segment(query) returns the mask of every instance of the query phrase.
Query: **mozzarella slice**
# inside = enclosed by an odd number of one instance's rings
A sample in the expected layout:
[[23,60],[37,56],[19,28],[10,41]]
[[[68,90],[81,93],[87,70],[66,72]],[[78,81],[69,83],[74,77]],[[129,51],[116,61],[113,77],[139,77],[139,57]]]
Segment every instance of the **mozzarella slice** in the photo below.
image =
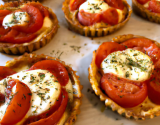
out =
[[150,76],[154,68],[153,62],[152,62],[150,57],[142,52],[141,52],[137,50],[129,49],[127,49],[123,51],[118,51],[114,52],[109,55],[102,61],[101,66],[103,72],[106,73],[112,73],[118,76],[118,77],[125,78],[132,80],[139,81],[143,81],[147,80]]
[[23,26],[28,24],[29,22],[30,17],[29,16],[27,12],[14,12],[16,13],[12,13],[4,17],[6,18],[3,19],[3,23],[2,24],[4,27],[5,28],[16,26]]

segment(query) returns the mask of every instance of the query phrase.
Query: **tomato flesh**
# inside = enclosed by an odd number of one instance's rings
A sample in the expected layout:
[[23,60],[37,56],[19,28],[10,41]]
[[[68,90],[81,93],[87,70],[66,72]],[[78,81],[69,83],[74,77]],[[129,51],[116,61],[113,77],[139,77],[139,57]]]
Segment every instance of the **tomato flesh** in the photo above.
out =
[[102,12],[101,17],[102,21],[105,23],[112,25],[118,24],[119,16],[117,10],[114,8],[111,8],[107,9],[108,10]]
[[99,46],[99,47],[96,52],[96,57],[95,62],[98,68],[100,68],[101,62],[111,53],[117,51],[121,51],[126,49],[127,48],[123,45],[121,45],[115,42],[105,42],[103,43]]
[[90,13],[83,11],[85,10],[80,10],[78,13],[78,19],[81,24],[85,26],[89,26],[99,22],[101,21],[101,14],[95,13]]
[[51,115],[49,117],[42,119],[40,119],[40,120],[36,122],[30,123],[30,125],[51,125],[49,124],[55,125],[60,119],[64,113],[67,105],[68,103],[68,94],[65,89],[62,89],[63,97],[60,107]]
[[65,67],[59,62],[55,60],[42,60],[44,61],[40,61],[34,64],[30,69],[30,70],[41,69],[47,70],[51,72],[58,80],[62,86],[65,86],[68,82],[69,78],[68,73]]
[[137,0],[137,2],[143,5],[149,1],[151,0]]
[[1,121],[1,124],[4,125],[10,125],[14,124],[18,122],[25,116],[28,111],[30,107],[30,102],[31,96],[30,94],[31,92],[27,85],[26,85],[18,80],[15,80],[16,84],[17,84],[16,87],[16,93],[15,93],[6,110],[6,112]]
[[124,5],[122,0],[105,0],[107,4],[108,2],[109,6],[119,9],[123,10],[124,9]]
[[7,77],[7,76],[17,73],[15,71],[9,68],[4,66],[0,66],[0,80],[1,80]]
[[153,0],[151,0],[149,3],[149,8],[147,8],[153,12],[158,13],[160,13],[160,5],[159,1]]
[[135,82],[127,79],[121,78],[118,77],[112,74],[104,74],[102,78],[101,79],[100,85],[102,89],[103,90],[104,90],[107,95],[114,101],[121,106],[125,108],[129,108],[134,107],[138,105],[144,101],[147,96],[147,86],[145,82]]
[[3,20],[5,16],[11,13],[13,11],[7,10],[0,10],[0,25],[2,25]]

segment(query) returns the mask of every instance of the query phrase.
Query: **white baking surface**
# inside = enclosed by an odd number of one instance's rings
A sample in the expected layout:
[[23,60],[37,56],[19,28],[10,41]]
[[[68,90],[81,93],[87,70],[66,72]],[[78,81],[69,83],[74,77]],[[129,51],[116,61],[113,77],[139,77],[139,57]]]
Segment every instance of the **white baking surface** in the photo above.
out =
[[[111,38],[120,35],[126,34],[130,34],[141,35],[157,41],[160,42],[160,25],[158,24],[147,21],[138,16],[133,13],[132,12],[131,18],[127,24],[125,26],[114,33],[108,36],[91,39],[92,38],[85,37],[68,30],[67,24],[62,10],[61,11],[63,0],[43,0],[43,4],[53,9],[57,16],[59,21],[60,28],[59,28],[57,33],[51,41],[51,42],[44,47],[36,51],[35,52],[35,53],[40,54],[45,54],[51,56],[59,57],[59,58],[67,63],[72,65],[73,69],[78,71],[77,73],[80,77],[81,84],[83,85],[83,96],[81,108],[81,112],[78,116],[78,118],[76,122],[75,121],[75,125],[160,125],[160,116],[155,118],[142,121],[129,120],[108,109],[104,107],[104,102],[100,102],[98,97],[93,94],[88,78],[88,68],[92,58],[92,51],[98,48],[98,47],[102,42],[111,40]],[[13,56],[1,53],[0,54],[0,65],[5,65],[5,62],[17,56]],[[127,0],[130,5],[131,5],[131,0]]]

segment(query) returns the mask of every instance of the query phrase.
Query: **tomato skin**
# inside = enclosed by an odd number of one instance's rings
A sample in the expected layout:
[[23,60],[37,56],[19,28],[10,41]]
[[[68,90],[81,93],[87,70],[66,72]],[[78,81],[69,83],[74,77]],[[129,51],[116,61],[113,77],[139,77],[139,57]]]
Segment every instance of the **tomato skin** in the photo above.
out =
[[159,78],[160,74],[160,71],[159,73],[160,69],[158,66],[158,69],[155,65],[155,69],[150,80],[150,83],[149,81],[147,85],[148,87],[148,96],[151,101],[159,105],[160,105],[160,76]]
[[101,17],[101,18],[104,23],[109,23],[107,24],[113,25],[118,24],[119,16],[117,10],[114,8],[111,8],[107,9],[108,10],[102,12]]
[[68,82],[69,78],[68,73],[65,67],[59,62],[55,60],[42,60],[44,61],[40,61],[34,64],[30,69],[30,70],[41,69],[47,70],[49,71],[55,76],[62,86],[65,86]]
[[124,5],[122,0],[105,0],[106,4],[107,2],[109,6],[119,9],[123,10],[124,9]]
[[96,52],[96,57],[95,62],[98,68],[100,68],[101,62],[111,53],[117,51],[121,51],[126,49],[127,48],[123,45],[121,45],[115,42],[105,42],[103,43],[99,46],[99,47]]
[[31,92],[27,85],[26,85],[18,80],[15,80],[17,84],[16,88],[16,92],[13,97],[13,98],[8,106],[6,110],[6,112],[2,119],[0,123],[2,124],[0,125],[10,125],[14,124],[18,122],[25,116],[28,111],[30,107],[30,102],[31,96],[30,94]]
[[31,125],[54,125],[59,121],[63,114],[66,108],[68,101],[68,94],[65,89],[62,89],[63,97],[60,107],[56,110],[58,111],[56,111],[51,115],[48,117],[44,119],[40,119],[39,121],[28,124]]
[[155,0],[151,0],[149,3],[149,8],[147,9],[151,10],[151,11],[156,13],[160,13],[160,3],[159,2]]
[[0,26],[2,24],[4,17],[12,12],[13,11],[7,10],[0,10]]
[[81,24],[85,26],[90,26],[101,21],[101,14],[95,13],[90,13],[83,11],[85,10],[80,10],[78,13],[78,19]]
[[137,2],[143,5],[149,1],[151,0],[137,0]]
[[146,38],[132,38],[134,39],[130,39],[122,43],[122,45],[124,45],[128,47],[129,48],[140,47],[142,51],[143,52],[144,52],[149,55],[154,63],[156,63],[160,57],[160,49],[155,45],[157,44],[155,44],[150,40]]
[[[100,85],[101,87],[110,98],[119,105],[125,108],[129,108],[134,107],[138,105],[144,101],[147,96],[147,86],[145,82],[139,83],[134,82],[126,79],[121,78],[119,79],[118,77],[111,74],[104,74],[102,78],[101,77],[101,81]],[[121,90],[121,91],[116,88],[120,85],[118,84],[124,84],[125,87],[126,82],[128,84],[131,84],[133,86],[137,86],[134,88],[138,89],[133,92],[134,93],[130,93],[124,89],[126,89],[124,86],[124,88],[120,88]],[[118,85],[116,86],[112,85],[114,84]],[[139,87],[139,89],[136,88]]]
[[87,0],[70,0],[69,6],[71,11],[77,10],[81,4],[82,4]]
[[39,9],[31,5],[26,4],[26,5],[21,8],[22,11],[27,12],[30,16],[30,20],[28,24],[29,25],[21,26],[14,26],[11,28],[13,28],[19,31],[26,33],[34,33],[40,29],[42,27],[43,23],[43,17]]
[[17,73],[15,71],[9,68],[4,66],[0,66],[0,80],[1,80],[7,77],[7,76]]

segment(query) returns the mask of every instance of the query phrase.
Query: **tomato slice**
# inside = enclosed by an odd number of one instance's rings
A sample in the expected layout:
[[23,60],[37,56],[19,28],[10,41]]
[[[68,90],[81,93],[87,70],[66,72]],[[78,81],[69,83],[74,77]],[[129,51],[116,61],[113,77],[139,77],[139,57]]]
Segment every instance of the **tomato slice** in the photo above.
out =
[[15,93],[6,110],[6,112],[1,121],[1,124],[4,125],[12,125],[20,121],[26,114],[30,107],[31,92],[27,85],[26,85],[18,80],[15,80],[16,84],[17,84],[16,89],[16,93]]
[[137,0],[137,2],[143,5],[149,1],[151,0]]
[[61,92],[57,100],[54,105],[49,109],[51,110],[46,111],[39,115],[29,117],[23,124],[26,125],[31,123],[34,122],[38,121],[38,120],[46,118],[53,114],[60,106],[62,101],[62,89]]
[[158,61],[159,58],[160,60],[160,49],[155,45],[157,44],[155,44],[150,40],[146,38],[132,38],[134,39],[130,39],[122,43],[122,45],[124,45],[128,47],[128,48],[141,47],[142,51],[149,55],[154,63]]
[[118,24],[119,18],[119,16],[117,10],[114,8],[111,8],[107,9],[108,10],[102,12],[101,16],[102,20],[104,23],[109,23],[107,24],[113,25]]
[[2,24],[4,17],[12,12],[13,11],[7,10],[0,10],[0,24]]
[[17,81],[14,79],[10,79],[12,80],[9,80],[6,86],[5,93],[5,95],[8,99],[11,94],[12,90],[12,89],[14,86],[15,84],[16,86]]
[[106,4],[107,2],[109,6],[119,9],[123,10],[124,9],[124,5],[122,0],[105,0]]
[[149,81],[147,85],[148,87],[148,96],[151,101],[159,105],[160,105],[160,76],[159,78],[160,74],[160,68],[155,67],[155,69],[152,76],[150,80],[150,83]]
[[44,61],[40,61],[34,64],[30,69],[30,70],[41,69],[47,70],[49,71],[55,76],[62,86],[65,86],[68,82],[69,78],[68,73],[65,67],[59,62],[55,60],[42,60]]
[[158,13],[160,13],[160,2],[155,0],[151,0],[149,3],[149,8],[147,8],[153,12]]
[[54,125],[59,121],[63,114],[66,108],[68,101],[68,94],[65,89],[62,89],[63,97],[60,107],[56,110],[58,111],[56,111],[51,115],[48,117],[44,119],[42,119],[36,122],[30,123],[30,125],[50,125],[50,124]]
[[45,8],[42,4],[34,2],[29,2],[31,3],[26,3],[33,6],[39,9],[41,13],[43,16],[44,17],[49,17],[49,13],[46,7]]
[[77,10],[81,4],[85,2],[87,0],[70,0],[69,6],[71,11]]
[[9,68],[4,66],[0,66],[0,80],[1,80],[7,77],[8,76],[9,76],[16,73],[15,71]]
[[17,26],[11,27],[19,31],[26,33],[34,33],[40,29],[42,27],[43,23],[43,17],[39,9],[31,5],[26,4],[26,5],[21,8],[22,11],[26,12],[30,15],[30,19],[28,23],[28,25],[22,26]]
[[85,26],[89,26],[99,22],[101,21],[101,14],[95,13],[90,13],[83,11],[85,10],[80,10],[78,13],[78,19],[81,24]]
[[106,42],[102,43],[99,47],[96,52],[96,57],[95,62],[98,68],[100,68],[101,62],[111,53],[117,51],[125,50],[127,48],[123,45],[121,45],[115,42]]
[[145,82],[135,82],[127,79],[121,78],[118,77],[112,74],[104,74],[102,78],[101,79],[100,85],[102,89],[103,90],[104,90],[107,95],[115,102],[121,106],[125,108],[129,108],[134,107],[138,105],[144,101],[147,96],[147,86]]

